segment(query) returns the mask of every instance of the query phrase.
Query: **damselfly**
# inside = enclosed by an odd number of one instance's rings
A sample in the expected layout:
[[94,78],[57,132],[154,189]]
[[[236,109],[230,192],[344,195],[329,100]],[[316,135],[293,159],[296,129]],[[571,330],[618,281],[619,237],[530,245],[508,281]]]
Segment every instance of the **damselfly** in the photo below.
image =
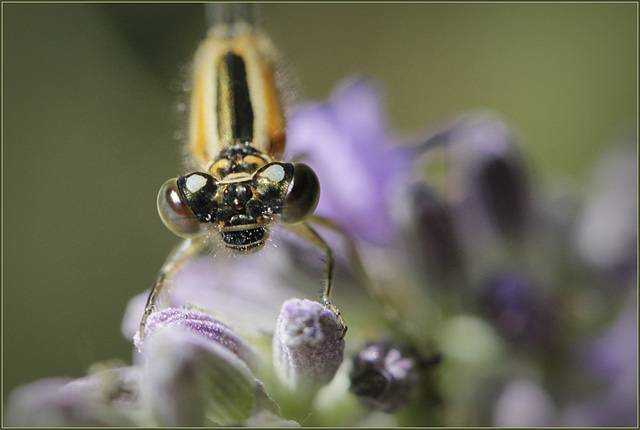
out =
[[197,171],[166,181],[158,195],[158,211],[164,223],[171,231],[185,239],[168,257],[149,296],[140,326],[140,336],[144,335],[146,320],[156,309],[167,280],[186,261],[205,247],[212,236],[218,236],[226,248],[232,252],[242,254],[255,252],[263,248],[269,236],[269,229],[276,225],[284,226],[315,245],[327,256],[322,302],[339,317],[346,334],[346,325],[339,311],[331,302],[333,259],[331,249],[308,223],[319,200],[319,182],[313,170],[304,163],[289,163],[281,161],[286,139],[283,107],[275,76],[275,53],[268,37],[253,26],[245,5],[233,8],[228,4],[213,11],[223,14],[215,17],[216,24],[211,27],[207,37],[198,48],[193,62],[188,151],[192,164],[199,166]]

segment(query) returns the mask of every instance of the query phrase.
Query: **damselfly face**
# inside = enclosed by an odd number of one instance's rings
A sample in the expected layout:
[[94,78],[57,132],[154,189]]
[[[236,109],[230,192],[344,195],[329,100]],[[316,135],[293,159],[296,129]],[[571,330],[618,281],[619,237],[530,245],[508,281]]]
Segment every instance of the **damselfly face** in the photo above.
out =
[[158,194],[158,210],[165,225],[178,235],[187,238],[198,237],[216,228],[227,248],[237,252],[251,252],[261,249],[268,237],[269,227],[279,223],[287,225],[303,222],[315,210],[319,197],[319,181],[310,167],[300,163],[283,163],[276,160],[282,153],[284,146],[284,120],[274,79],[272,50],[267,39],[242,24],[231,27],[216,28],[202,44],[196,54],[193,69],[193,91],[191,99],[190,150],[193,161],[203,166],[202,170],[166,182]]
[[[166,182],[160,191],[158,198],[158,208],[164,223],[175,233],[183,237],[197,237],[207,232],[210,226],[217,227],[227,248],[233,251],[244,252],[256,251],[262,247],[268,237],[268,228],[276,223],[293,224],[304,221],[315,209],[319,196],[319,183],[315,174],[306,164],[271,162],[260,167],[252,175],[241,172],[228,174],[221,180],[210,174],[202,172],[195,172]],[[248,144],[233,146],[236,152],[249,152],[254,151]]]

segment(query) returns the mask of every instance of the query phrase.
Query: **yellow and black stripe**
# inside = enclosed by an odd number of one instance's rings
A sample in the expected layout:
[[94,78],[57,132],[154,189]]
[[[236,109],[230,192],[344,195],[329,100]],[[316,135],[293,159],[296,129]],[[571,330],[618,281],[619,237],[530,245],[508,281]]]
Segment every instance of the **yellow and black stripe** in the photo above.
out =
[[274,77],[274,65],[275,55],[269,39],[247,26],[236,24],[233,29],[212,31],[196,52],[194,63],[190,115],[191,120],[189,138],[190,153],[197,163],[204,166],[216,159],[225,147],[248,142],[250,146],[274,159],[279,159],[284,149],[285,139],[285,122],[278,89]]

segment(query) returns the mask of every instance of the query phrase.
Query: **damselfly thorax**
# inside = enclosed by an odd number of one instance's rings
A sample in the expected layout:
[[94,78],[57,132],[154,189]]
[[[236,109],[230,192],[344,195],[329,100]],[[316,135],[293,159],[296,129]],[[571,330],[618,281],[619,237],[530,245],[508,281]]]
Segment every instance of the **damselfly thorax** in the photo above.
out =
[[317,206],[320,190],[318,178],[310,167],[302,163],[288,163],[280,160],[285,146],[285,121],[280,93],[275,80],[275,53],[268,38],[244,22],[214,26],[196,52],[192,69],[192,90],[190,102],[188,150],[191,164],[198,166],[198,170],[166,182],[158,193],[158,209],[165,226],[186,240],[168,258],[149,297],[141,325],[141,336],[147,318],[154,310],[165,281],[181,264],[205,246],[211,235],[218,235],[226,248],[235,253],[250,253],[261,249],[267,241],[270,228],[279,224],[291,229],[321,249],[327,256],[326,278],[322,301],[342,319],[338,311],[330,302],[333,261],[331,251],[324,241],[307,223]]

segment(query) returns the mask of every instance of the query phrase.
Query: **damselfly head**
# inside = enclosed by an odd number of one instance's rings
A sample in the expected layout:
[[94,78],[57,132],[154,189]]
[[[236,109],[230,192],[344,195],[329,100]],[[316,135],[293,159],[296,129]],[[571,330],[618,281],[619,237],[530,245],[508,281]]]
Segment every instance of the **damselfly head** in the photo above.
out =
[[218,230],[226,247],[232,251],[244,253],[255,252],[263,247],[268,237],[268,228],[278,223],[286,225],[296,224],[305,221],[315,210],[319,197],[319,182],[313,170],[303,163],[292,163],[272,162],[264,165],[251,174],[244,172],[230,173],[221,180],[209,173],[193,172],[181,177],[168,180],[162,187],[158,195],[158,210],[162,220],[169,229],[181,237],[190,238],[201,236],[214,228]]

